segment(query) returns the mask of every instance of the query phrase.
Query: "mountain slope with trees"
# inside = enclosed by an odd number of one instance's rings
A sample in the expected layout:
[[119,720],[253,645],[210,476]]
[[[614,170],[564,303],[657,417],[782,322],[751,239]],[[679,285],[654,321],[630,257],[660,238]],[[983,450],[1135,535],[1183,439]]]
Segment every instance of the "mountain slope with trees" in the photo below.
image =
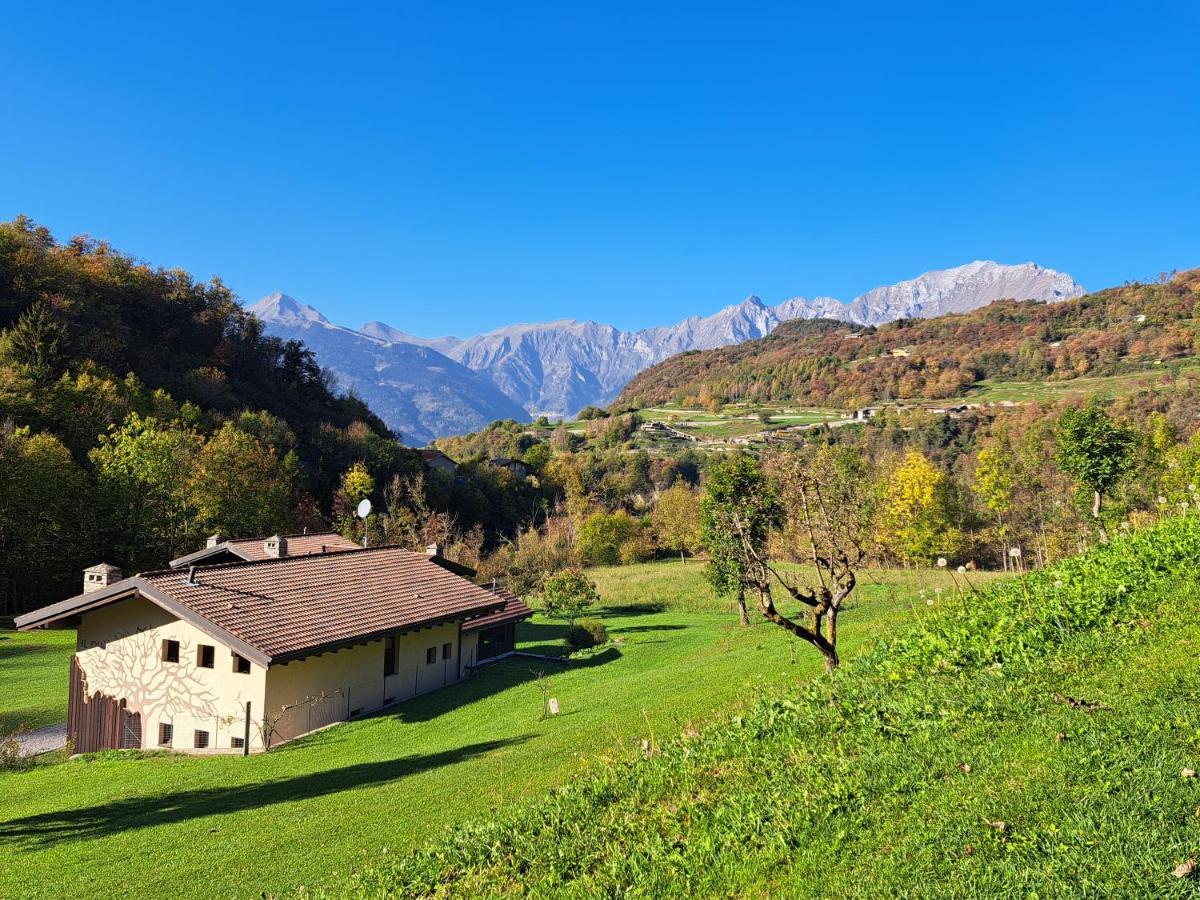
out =
[[84,236],[60,243],[44,228],[23,217],[0,225],[0,612],[78,589],[79,570],[100,557],[133,571],[162,564],[175,553],[192,548],[210,530],[245,536],[319,525],[333,513],[341,475],[355,463],[367,464],[381,484],[395,474],[419,472],[420,456],[398,444],[384,424],[359,399],[335,394],[311,352],[300,342],[271,338],[219,280],[197,281],[183,270],[156,268]]
[[1200,269],[1163,277],[1155,284],[1130,284],[1058,303],[1000,301],[973,312],[928,319],[904,319],[871,329],[825,320],[798,320],[784,323],[765,338],[725,348],[681,354],[642,372],[629,383],[614,405],[623,407],[674,402],[715,406],[732,401],[788,401],[816,406],[852,408],[895,399],[940,399],[958,396],[981,380],[1052,381],[1149,369],[1163,362],[1200,353],[1200,324],[1196,319],[1200,295]]

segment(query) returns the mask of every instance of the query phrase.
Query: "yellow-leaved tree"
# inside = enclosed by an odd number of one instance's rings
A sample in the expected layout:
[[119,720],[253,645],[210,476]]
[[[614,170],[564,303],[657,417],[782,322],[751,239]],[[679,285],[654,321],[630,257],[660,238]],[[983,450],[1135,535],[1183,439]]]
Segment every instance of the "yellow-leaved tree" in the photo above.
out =
[[955,524],[955,505],[952,486],[946,476],[922,454],[914,450],[907,452],[897,465],[885,476],[881,492],[882,504],[876,540],[884,551],[908,564],[929,564],[938,556],[954,556],[961,548],[964,534]]

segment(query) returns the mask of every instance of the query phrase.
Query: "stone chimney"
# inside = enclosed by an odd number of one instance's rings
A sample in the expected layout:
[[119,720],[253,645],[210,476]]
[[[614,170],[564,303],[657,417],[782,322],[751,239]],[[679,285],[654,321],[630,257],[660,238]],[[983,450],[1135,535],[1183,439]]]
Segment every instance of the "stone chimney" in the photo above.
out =
[[434,542],[428,545],[426,549],[427,555],[434,558],[438,558],[442,557],[444,548],[442,544]]
[[206,542],[206,548],[212,548],[220,544],[226,543],[228,539],[226,536],[220,533],[215,533],[207,537]]
[[83,593],[89,593],[101,590],[110,585],[122,579],[122,571],[117,567],[106,563],[102,563],[84,569],[84,582]]
[[287,541],[286,537],[277,534],[267,538],[264,542],[264,549],[265,553],[268,558],[285,558],[288,554],[287,545]]

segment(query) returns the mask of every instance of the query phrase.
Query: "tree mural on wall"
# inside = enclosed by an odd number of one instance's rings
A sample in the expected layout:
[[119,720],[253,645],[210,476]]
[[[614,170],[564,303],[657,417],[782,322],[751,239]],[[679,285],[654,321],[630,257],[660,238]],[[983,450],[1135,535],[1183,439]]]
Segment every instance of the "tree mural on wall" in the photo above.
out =
[[140,632],[108,641],[105,645],[82,650],[76,655],[83,678],[85,702],[96,693],[124,702],[130,713],[140,713],[144,723],[171,721],[177,716],[188,715],[197,719],[216,718],[220,715],[217,696],[204,683],[197,668],[195,646],[180,640],[179,662],[165,662],[162,658],[162,640],[148,633]]

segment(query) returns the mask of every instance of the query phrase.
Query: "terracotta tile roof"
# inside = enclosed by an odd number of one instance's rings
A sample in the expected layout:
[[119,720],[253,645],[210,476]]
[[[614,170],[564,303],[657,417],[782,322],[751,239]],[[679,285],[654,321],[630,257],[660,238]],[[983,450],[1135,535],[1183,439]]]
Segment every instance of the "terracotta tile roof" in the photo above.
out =
[[[184,555],[169,562],[172,567],[191,565],[204,565],[206,560],[231,555],[248,561],[268,559],[264,545],[268,537],[231,540],[223,540],[218,543]],[[344,550],[359,549],[359,545],[335,532],[318,532],[285,536],[287,543],[287,553],[288,557],[322,553],[323,546],[326,552]]]
[[496,590],[495,595],[505,600],[505,605],[503,609],[464,624],[462,628],[463,634],[529,618],[533,615],[533,611],[522,601],[518,597],[503,590]]
[[137,579],[276,663],[397,631],[487,615],[502,610],[509,600],[445,570],[424,554],[391,547],[198,568],[194,574],[195,584],[187,583],[187,572],[176,569],[142,574]]
[[[324,546],[327,552],[332,551],[361,549],[359,545],[335,532],[322,532],[296,535],[285,535],[287,546],[287,557],[321,553]],[[229,545],[242,555],[251,560],[264,560],[269,558],[264,549],[265,538],[230,540]]]

